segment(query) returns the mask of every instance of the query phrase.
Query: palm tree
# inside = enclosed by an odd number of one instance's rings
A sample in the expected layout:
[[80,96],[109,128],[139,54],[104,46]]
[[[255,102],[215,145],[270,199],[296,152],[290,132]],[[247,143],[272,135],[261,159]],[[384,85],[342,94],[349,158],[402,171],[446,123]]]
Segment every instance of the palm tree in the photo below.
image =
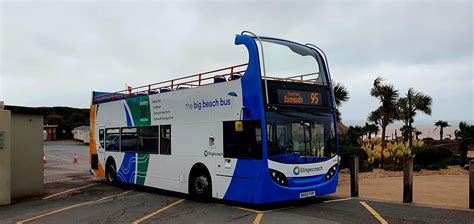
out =
[[408,125],[403,125],[400,129],[401,133],[402,131],[403,141],[409,141],[410,134],[409,133],[414,131],[415,130]]
[[419,138],[419,134],[420,135],[423,133],[415,128],[414,130],[415,132],[416,140],[420,139]]
[[462,166],[463,168],[467,161],[468,144],[470,144],[474,143],[474,125],[469,125],[465,122],[460,122],[459,125],[459,129],[455,131],[456,139],[460,140],[458,147],[461,152],[461,168]]
[[[375,97],[378,98],[381,105],[382,115],[381,125],[382,129],[382,149],[386,149],[386,142],[385,138],[386,130],[387,126],[391,123],[390,121],[397,117],[397,108],[396,103],[399,95],[398,90],[395,89],[393,85],[389,84],[383,84],[382,81],[383,81],[382,77],[377,77],[374,81],[370,94]],[[384,157],[382,152],[381,163],[381,167],[383,168]]]
[[365,132],[368,134],[368,138],[371,139],[372,132],[375,136],[376,136],[379,131],[379,126],[378,128],[377,124],[370,124],[366,122],[364,128]]
[[337,121],[341,121],[341,114],[339,110],[340,107],[343,102],[347,102],[349,99],[349,93],[346,87],[342,84],[338,82],[333,87],[334,95],[336,106],[336,113]]
[[435,127],[436,125],[435,131],[439,126],[440,130],[440,141],[443,140],[443,129],[450,126],[447,121],[444,121],[440,120],[436,122],[435,123]]
[[428,115],[431,115],[431,111],[432,99],[431,97],[415,90],[413,88],[409,88],[409,89],[405,95],[405,97],[400,98],[397,102],[399,118],[405,123],[404,134],[405,142],[408,138],[409,143],[409,147],[412,147],[413,135],[412,137],[413,129],[412,124],[416,115],[417,111],[419,111]]

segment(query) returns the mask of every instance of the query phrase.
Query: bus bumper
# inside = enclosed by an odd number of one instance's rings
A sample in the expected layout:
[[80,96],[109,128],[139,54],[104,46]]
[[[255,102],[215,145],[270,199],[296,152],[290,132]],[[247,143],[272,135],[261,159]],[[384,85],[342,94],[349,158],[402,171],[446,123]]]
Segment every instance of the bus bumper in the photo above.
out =
[[327,181],[317,184],[309,186],[291,187],[287,187],[279,185],[274,182],[269,178],[263,181],[261,187],[257,188],[255,193],[253,203],[258,204],[262,204],[279,202],[286,201],[297,200],[314,197],[335,193],[337,188],[338,180],[338,172],[331,178]]

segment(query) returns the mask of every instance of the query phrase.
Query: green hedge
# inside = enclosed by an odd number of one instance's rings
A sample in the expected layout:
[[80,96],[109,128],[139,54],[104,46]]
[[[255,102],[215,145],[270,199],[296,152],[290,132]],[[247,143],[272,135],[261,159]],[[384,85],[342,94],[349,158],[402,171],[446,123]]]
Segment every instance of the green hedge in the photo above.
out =
[[452,154],[452,152],[446,148],[429,146],[422,147],[413,149],[413,154],[415,155],[414,164],[426,169],[431,170],[435,170],[444,169],[448,167],[446,166],[453,165],[459,165],[461,161],[459,157]]
[[372,164],[368,164],[367,160],[368,156],[364,149],[360,148],[362,147],[358,147],[347,145],[340,145],[340,151],[341,161],[340,168],[350,168],[350,157],[353,155],[357,155],[359,158],[359,171],[362,172],[372,171],[374,167],[373,166]]
[[386,164],[385,166],[384,164],[384,169],[388,171],[399,171],[403,170],[403,164]]
[[420,171],[421,171],[422,167],[420,165],[416,164],[414,164],[413,167],[413,171],[417,172]]

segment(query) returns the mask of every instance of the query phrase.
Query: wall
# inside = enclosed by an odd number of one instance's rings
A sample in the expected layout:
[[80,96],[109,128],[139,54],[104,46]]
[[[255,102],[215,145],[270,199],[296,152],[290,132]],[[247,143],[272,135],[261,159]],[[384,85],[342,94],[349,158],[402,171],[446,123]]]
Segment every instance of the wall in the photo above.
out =
[[73,137],[75,140],[79,140],[87,144],[89,144],[89,131],[79,130],[73,130],[72,132],[74,137]]
[[11,121],[11,195],[12,199],[27,197],[31,196],[40,195],[43,193],[43,170],[44,172],[42,157],[43,159],[43,143],[42,139],[43,127],[43,116],[41,115],[17,113],[12,112]]
[[3,140],[4,142],[3,148],[0,147],[0,205],[10,204],[11,190],[10,155],[10,121],[11,115],[10,111],[0,109],[0,132],[3,132],[4,134]]
[[82,135],[82,139],[84,143],[89,144],[90,142],[89,135],[89,131],[83,131]]

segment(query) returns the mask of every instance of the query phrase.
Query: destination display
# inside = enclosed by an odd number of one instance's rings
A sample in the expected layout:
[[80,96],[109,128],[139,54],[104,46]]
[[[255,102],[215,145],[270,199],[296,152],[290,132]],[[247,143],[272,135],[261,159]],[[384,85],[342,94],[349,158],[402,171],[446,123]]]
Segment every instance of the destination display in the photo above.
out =
[[291,90],[283,89],[278,89],[277,91],[278,99],[278,103],[282,104],[301,105],[322,105],[322,100],[321,95],[319,92],[309,91]]

